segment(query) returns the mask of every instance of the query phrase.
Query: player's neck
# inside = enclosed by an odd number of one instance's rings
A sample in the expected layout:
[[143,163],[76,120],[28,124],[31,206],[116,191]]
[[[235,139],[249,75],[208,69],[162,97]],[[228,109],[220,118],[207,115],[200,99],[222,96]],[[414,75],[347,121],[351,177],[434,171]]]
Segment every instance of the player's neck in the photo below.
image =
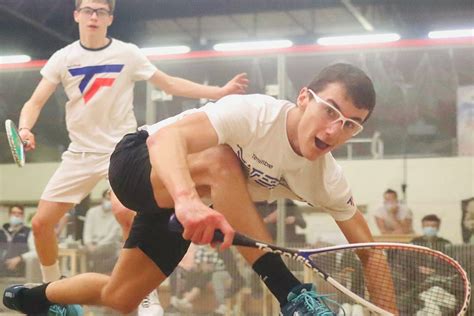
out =
[[99,49],[107,46],[110,42],[112,40],[105,35],[101,36],[96,36],[98,35],[94,34],[89,35],[85,34],[80,36],[80,42],[82,46],[88,49]]
[[298,128],[299,122],[301,118],[301,112],[297,106],[296,106],[292,108],[288,111],[288,112],[286,120],[286,127],[287,137],[290,144],[293,150],[296,154],[301,155],[301,152],[299,147],[298,136]]

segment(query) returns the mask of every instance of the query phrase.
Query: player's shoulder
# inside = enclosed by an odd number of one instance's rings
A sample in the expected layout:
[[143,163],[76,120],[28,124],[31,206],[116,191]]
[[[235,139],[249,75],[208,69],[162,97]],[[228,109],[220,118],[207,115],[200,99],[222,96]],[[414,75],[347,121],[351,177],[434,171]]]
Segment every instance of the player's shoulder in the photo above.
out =
[[71,52],[76,51],[76,50],[81,48],[81,46],[79,40],[77,40],[63,47],[55,52],[52,56],[66,56],[70,54]]
[[279,111],[284,105],[290,103],[285,100],[279,100],[271,96],[266,95],[262,94],[236,94],[234,95],[229,95],[224,97],[219,100],[219,103],[239,105],[241,107],[245,106],[251,108],[255,110],[261,110],[268,109],[274,111]]
[[140,48],[135,44],[129,42],[125,42],[114,38],[112,40],[112,44],[117,48],[135,52],[140,52]]

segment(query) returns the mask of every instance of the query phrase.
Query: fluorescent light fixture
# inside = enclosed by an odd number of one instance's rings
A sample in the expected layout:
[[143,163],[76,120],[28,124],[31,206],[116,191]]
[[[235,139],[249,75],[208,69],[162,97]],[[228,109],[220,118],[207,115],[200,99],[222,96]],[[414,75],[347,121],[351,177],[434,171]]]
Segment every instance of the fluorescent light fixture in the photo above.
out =
[[446,30],[432,31],[428,33],[428,37],[432,39],[449,38],[471,37],[474,37],[474,28],[470,29],[466,29],[452,30]]
[[293,46],[293,42],[289,40],[284,39],[282,40],[276,40],[258,41],[236,42],[218,43],[213,46],[214,50],[219,51],[236,51],[257,50],[272,49],[287,48]]
[[317,40],[318,45],[328,46],[337,45],[352,45],[363,44],[382,43],[398,41],[400,39],[400,35],[395,33],[385,33],[383,34],[375,34],[353,35],[344,36],[322,37]]
[[187,53],[191,51],[190,47],[184,45],[180,45],[178,46],[167,46],[159,47],[141,48],[141,51],[146,55],[164,55],[179,54],[183,54]]
[[10,56],[0,56],[0,64],[6,64],[21,63],[25,63],[31,61],[31,57],[27,55],[12,55]]

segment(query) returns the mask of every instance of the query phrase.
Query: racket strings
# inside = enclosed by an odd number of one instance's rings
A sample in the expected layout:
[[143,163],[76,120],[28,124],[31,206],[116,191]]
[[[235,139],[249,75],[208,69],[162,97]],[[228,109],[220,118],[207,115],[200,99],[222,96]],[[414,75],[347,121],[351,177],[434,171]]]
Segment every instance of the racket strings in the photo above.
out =
[[[344,286],[362,298],[386,310],[393,311],[394,307],[402,315],[456,315],[462,309],[466,291],[466,281],[452,262],[432,252],[409,248],[379,249],[368,248],[360,250],[347,249],[313,255],[309,258],[314,264]],[[348,303],[350,299],[339,293],[336,298],[341,303]]]

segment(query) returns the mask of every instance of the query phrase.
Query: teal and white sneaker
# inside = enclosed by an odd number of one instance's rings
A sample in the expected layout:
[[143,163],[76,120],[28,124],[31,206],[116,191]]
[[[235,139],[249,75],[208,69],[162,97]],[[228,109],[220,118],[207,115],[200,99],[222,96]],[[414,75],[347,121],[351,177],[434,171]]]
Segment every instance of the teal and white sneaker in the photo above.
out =
[[336,315],[328,306],[324,301],[328,299],[325,295],[321,295],[317,293],[314,284],[302,284],[292,289],[288,296],[288,303],[282,307],[281,312],[281,316],[332,316]]
[[84,314],[82,307],[79,305],[74,304],[66,305],[61,305],[55,304],[51,306],[50,307],[48,311],[47,316],[83,316]]
[[[18,311],[22,313],[27,314],[26,312],[21,303],[22,292],[26,289],[30,289],[38,284],[18,284],[7,287],[4,291],[3,298],[3,303],[7,308]],[[30,316],[83,316],[84,314],[82,307],[79,305],[61,305],[55,304],[51,305],[47,313],[28,314]]]

